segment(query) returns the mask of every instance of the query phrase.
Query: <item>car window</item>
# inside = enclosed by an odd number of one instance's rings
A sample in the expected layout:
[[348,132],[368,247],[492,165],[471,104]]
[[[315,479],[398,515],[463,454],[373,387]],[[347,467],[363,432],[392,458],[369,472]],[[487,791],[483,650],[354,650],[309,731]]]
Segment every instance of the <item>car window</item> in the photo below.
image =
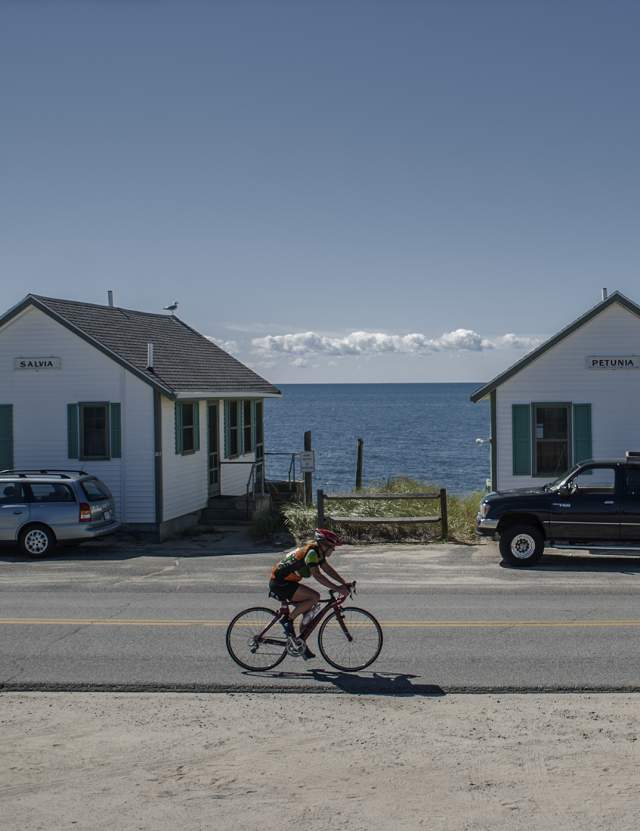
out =
[[50,483],[32,482],[29,486],[32,496],[32,501],[37,503],[66,502],[75,502],[75,498],[72,490],[68,485],[60,483]]
[[21,482],[0,482],[0,505],[10,505],[25,502],[26,498],[24,486]]
[[624,471],[625,492],[629,495],[635,497],[640,497],[640,469],[629,468]]
[[615,467],[592,467],[585,468],[571,479],[569,484],[572,489],[576,487],[579,491],[595,493],[613,493],[615,490]]
[[105,484],[96,479],[88,479],[81,482],[81,486],[89,502],[93,502],[111,498],[110,492]]

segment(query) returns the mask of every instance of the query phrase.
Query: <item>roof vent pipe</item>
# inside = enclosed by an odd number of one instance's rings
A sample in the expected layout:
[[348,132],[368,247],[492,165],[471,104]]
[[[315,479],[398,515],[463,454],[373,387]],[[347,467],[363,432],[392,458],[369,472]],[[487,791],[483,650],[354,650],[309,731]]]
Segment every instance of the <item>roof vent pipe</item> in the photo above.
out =
[[608,295],[608,291],[606,287],[603,287],[602,290],[602,299],[603,301],[607,299]]
[[113,297],[113,292],[112,290],[108,290],[107,295],[108,293],[108,306],[112,307],[114,306]]
[[147,342],[147,369],[153,371],[154,367],[154,344],[151,342]]

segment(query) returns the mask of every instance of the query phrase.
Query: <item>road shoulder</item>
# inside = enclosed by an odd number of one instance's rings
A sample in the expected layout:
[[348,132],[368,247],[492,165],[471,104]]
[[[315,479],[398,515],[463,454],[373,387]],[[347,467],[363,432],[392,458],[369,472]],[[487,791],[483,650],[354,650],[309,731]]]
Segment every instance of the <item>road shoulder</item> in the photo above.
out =
[[0,772],[4,825],[26,831],[48,827],[119,831],[130,828],[239,830],[261,828],[358,829],[482,828],[536,831],[560,825],[565,829],[635,829],[640,818],[637,772],[640,763],[637,695],[448,695],[440,697],[257,695],[3,693],[0,697],[1,736],[6,763]]

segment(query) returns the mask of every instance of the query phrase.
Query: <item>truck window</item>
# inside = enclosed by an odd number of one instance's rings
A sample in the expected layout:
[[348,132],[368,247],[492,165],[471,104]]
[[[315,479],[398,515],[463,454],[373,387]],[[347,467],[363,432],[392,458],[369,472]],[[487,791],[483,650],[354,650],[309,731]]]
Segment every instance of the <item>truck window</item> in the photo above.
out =
[[624,474],[625,490],[626,494],[633,497],[640,497],[640,469],[632,469],[626,469]]
[[583,492],[612,494],[615,490],[615,467],[591,467],[582,469],[570,482],[571,487],[577,486],[578,490]]

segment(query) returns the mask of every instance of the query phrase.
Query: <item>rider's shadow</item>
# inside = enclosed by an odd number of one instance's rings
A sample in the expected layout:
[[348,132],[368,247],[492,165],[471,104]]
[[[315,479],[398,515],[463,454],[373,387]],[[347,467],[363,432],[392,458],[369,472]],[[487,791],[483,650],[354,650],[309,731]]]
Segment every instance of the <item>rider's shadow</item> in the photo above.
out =
[[[306,681],[308,683],[300,686],[300,692],[322,692],[327,685],[332,685],[335,689],[351,694],[391,696],[404,696],[441,697],[447,694],[439,685],[415,683],[411,680],[417,675],[390,673],[374,673],[363,675],[359,675],[335,671],[314,669],[309,672],[302,673],[280,672],[271,672],[261,673],[261,677],[268,677],[286,682],[287,680]],[[286,692],[295,692],[298,685],[286,685]],[[318,683],[318,687],[309,689],[311,678]],[[273,693],[274,689],[270,684],[269,690]]]
[[438,685],[414,683],[412,679],[419,676],[404,674],[382,673],[374,673],[370,676],[362,676],[339,672],[334,672],[323,670],[312,670],[311,675],[318,681],[325,683],[330,683],[342,691],[354,694],[397,696],[423,696],[440,697],[447,693]]

